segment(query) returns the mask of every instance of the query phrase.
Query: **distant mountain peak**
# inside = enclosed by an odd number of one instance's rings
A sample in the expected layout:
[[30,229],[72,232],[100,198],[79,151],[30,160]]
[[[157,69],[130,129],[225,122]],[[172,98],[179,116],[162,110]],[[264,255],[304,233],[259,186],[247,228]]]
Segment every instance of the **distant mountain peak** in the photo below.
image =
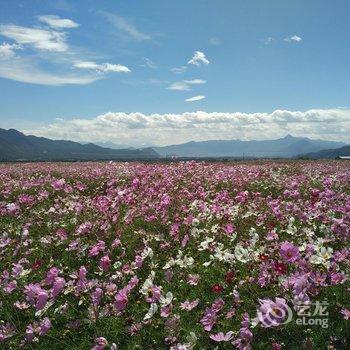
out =
[[292,158],[302,153],[315,152],[327,148],[338,148],[346,145],[341,142],[319,140],[315,140],[304,137],[296,137],[288,133],[285,137],[271,140],[253,140],[249,141],[235,140],[221,140],[201,141],[197,142],[193,141],[181,144],[165,146],[166,147],[156,147],[155,150],[160,154],[167,157],[172,156],[195,158],[240,158],[244,157],[259,158]]
[[5,130],[0,128],[0,161],[25,161],[70,160],[74,161],[81,160],[130,160],[137,159],[141,160],[148,159],[156,159],[160,157],[152,148],[144,149],[118,149],[105,148],[91,143],[83,145],[77,142],[61,140],[52,140],[47,138],[28,135],[28,136],[14,129]]

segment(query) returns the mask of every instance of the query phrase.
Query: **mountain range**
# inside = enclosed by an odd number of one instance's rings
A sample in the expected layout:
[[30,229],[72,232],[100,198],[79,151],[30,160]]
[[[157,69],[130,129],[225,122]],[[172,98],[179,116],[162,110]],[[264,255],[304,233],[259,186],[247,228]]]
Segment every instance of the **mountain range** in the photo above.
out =
[[317,152],[313,152],[301,155],[303,157],[313,159],[333,159],[337,158],[341,156],[345,156],[350,157],[350,144],[346,146],[334,149],[325,149]]
[[[181,144],[161,147],[145,148],[117,148],[123,146],[106,141],[99,145],[92,143],[83,143],[61,140],[56,140],[24,134],[14,129],[0,129],[0,161],[46,161],[65,160],[69,161],[100,160],[152,160],[176,156],[180,158],[279,158],[291,158],[302,157],[319,159],[320,158],[335,158],[341,155],[350,155],[350,146],[342,142],[316,140],[303,137],[294,137],[288,134],[286,137],[272,140],[253,141],[229,140],[214,140],[197,142],[193,141]],[[100,147],[104,145],[111,147]]]
[[214,140],[195,142],[193,141],[177,145],[173,145],[162,147],[154,147],[153,149],[159,154],[164,157],[169,157],[173,156],[182,157],[217,157],[240,158],[244,157],[249,158],[269,157],[270,158],[292,158],[302,154],[313,152],[317,152],[324,149],[333,149],[345,146],[345,143],[332,141],[316,140],[303,137],[294,137],[288,134],[286,137],[272,140],[253,141],[229,140]]
[[53,140],[41,137],[31,136],[27,136],[20,132],[14,129],[5,130],[0,128],[0,160],[5,161],[32,161],[65,160],[73,161],[78,160],[109,160],[156,159],[160,157],[152,148],[138,149],[114,149],[101,147],[92,143],[85,144],[81,144],[77,142],[60,140]]

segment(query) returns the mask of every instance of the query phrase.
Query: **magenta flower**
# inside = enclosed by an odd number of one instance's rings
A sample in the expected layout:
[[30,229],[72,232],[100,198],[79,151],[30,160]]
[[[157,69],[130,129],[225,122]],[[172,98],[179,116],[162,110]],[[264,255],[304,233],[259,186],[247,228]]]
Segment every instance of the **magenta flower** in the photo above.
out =
[[128,297],[126,293],[122,291],[119,291],[115,297],[115,300],[114,305],[118,311],[122,311],[126,306],[128,302]]
[[101,288],[97,287],[93,293],[91,295],[92,302],[95,307],[99,305],[100,304],[103,293],[103,290]]
[[135,265],[137,268],[141,268],[143,264],[143,259],[140,255],[136,255],[135,258]]
[[343,308],[341,311],[341,313],[343,316],[345,320],[349,320],[350,318],[350,309]]
[[52,297],[54,298],[64,289],[65,283],[65,279],[61,277],[56,277],[54,282],[53,284],[52,293]]
[[38,311],[44,308],[46,304],[48,299],[48,295],[46,291],[42,291],[37,294],[36,310]]
[[93,350],[101,350],[106,349],[104,348],[108,345],[108,341],[103,337],[99,337],[95,339],[95,345],[90,349]]
[[251,344],[253,337],[253,335],[249,328],[250,321],[249,316],[246,312],[243,316],[242,323],[241,321],[241,326],[237,339],[232,342],[232,343],[237,349],[242,350],[251,350],[252,348]]
[[149,288],[147,292],[146,298],[145,298],[148,303],[155,303],[160,300],[161,295],[161,291],[160,287],[156,286],[153,286]]
[[233,336],[233,332],[231,331],[230,331],[225,334],[222,332],[220,332],[216,334],[212,334],[211,333],[210,338],[216,342],[227,342],[231,340]]
[[286,322],[289,322],[292,315],[292,311],[286,303],[285,299],[276,297],[275,301],[268,299],[259,300],[260,304],[260,307],[258,311],[258,318],[261,323],[263,327],[269,328],[270,327],[274,327]]
[[204,313],[203,317],[201,318],[200,322],[203,326],[205,331],[211,331],[211,330],[215,323],[217,318],[217,313],[213,310],[211,308],[207,308]]
[[108,255],[103,256],[100,260],[100,267],[101,267],[103,271],[107,271],[109,268],[111,264],[111,261]]
[[58,268],[54,267],[52,267],[47,273],[45,280],[45,284],[51,285],[54,281],[57,276],[58,278],[58,275],[60,271]]
[[299,259],[300,255],[298,248],[296,246],[289,242],[286,241],[282,243],[280,247],[280,254],[285,261],[288,262],[292,263]]
[[46,316],[40,324],[39,329],[39,335],[41,336],[45,335],[52,326],[50,319],[47,317]]
[[235,229],[234,225],[232,224],[228,224],[224,227],[226,228],[224,229],[226,234],[229,236],[231,236],[233,233]]
[[105,249],[105,242],[101,240],[97,242],[97,244],[90,248],[88,255],[89,257],[93,257],[98,255],[99,253],[104,251]]
[[11,337],[16,333],[15,328],[12,324],[8,323],[6,323],[0,325],[0,343],[4,342],[7,339]]

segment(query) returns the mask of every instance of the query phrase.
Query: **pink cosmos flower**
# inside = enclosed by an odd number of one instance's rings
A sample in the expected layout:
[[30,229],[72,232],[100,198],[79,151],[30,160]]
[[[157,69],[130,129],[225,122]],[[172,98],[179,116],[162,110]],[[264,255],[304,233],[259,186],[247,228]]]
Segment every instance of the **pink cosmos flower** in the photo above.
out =
[[39,335],[41,336],[45,335],[52,326],[50,319],[47,317],[45,317],[41,323],[40,326]]
[[18,281],[14,280],[10,282],[5,284],[4,288],[3,286],[3,290],[6,294],[10,294],[16,289],[17,285],[17,282]]
[[170,304],[161,308],[160,313],[161,317],[165,317],[165,318],[170,316],[171,313],[173,308],[172,304]]
[[186,301],[181,303],[180,306],[181,309],[184,310],[189,311],[193,309],[199,304],[199,300],[197,299],[193,301],[190,301],[186,300]]
[[44,289],[43,290],[39,284],[29,284],[24,287],[24,293],[26,296],[28,301],[33,304],[35,303],[37,311],[38,311],[44,308],[48,299],[48,295],[46,291]]
[[54,282],[53,284],[52,293],[52,297],[54,298],[64,289],[65,283],[65,279],[61,277],[56,277]]
[[141,268],[143,264],[143,259],[140,255],[136,255],[135,258],[135,265],[137,268]]
[[15,263],[17,264],[13,264],[12,271],[12,276],[16,278],[17,277],[23,272],[23,266],[21,264]]
[[233,336],[233,332],[231,331],[230,331],[225,334],[222,332],[220,332],[216,334],[212,334],[211,333],[210,338],[216,342],[227,342],[231,340]]
[[104,251],[105,249],[105,242],[101,240],[97,242],[98,243],[91,247],[88,254],[89,257],[93,257],[98,255],[99,253]]
[[282,243],[280,247],[280,254],[285,261],[291,263],[292,263],[299,259],[300,255],[298,248],[296,246],[289,242],[286,241]]
[[217,317],[217,313],[213,310],[211,308],[207,308],[204,313],[203,317],[201,318],[200,322],[203,326],[205,331],[211,331],[212,328],[216,321]]
[[200,279],[200,276],[195,274],[189,274],[187,279],[187,283],[191,285],[197,285]]
[[274,302],[270,299],[265,299],[259,300],[260,303],[260,307],[258,311],[258,317],[263,327],[269,328],[270,327],[274,327],[282,324],[289,315],[290,309],[286,303],[285,299],[277,297]]
[[253,337],[253,335],[249,328],[250,321],[249,316],[246,312],[243,316],[242,323],[241,321],[241,326],[237,339],[232,342],[232,343],[237,349],[242,350],[251,350],[252,348],[251,344]]
[[95,307],[99,305],[100,304],[103,293],[103,290],[101,288],[97,287],[93,293],[91,295],[92,302]]
[[52,267],[47,273],[45,280],[45,284],[51,285],[54,281],[57,276],[58,278],[58,275],[60,271],[57,267]]
[[350,309],[343,308],[341,311],[341,313],[343,316],[345,320],[349,320],[350,318]]
[[152,286],[152,287],[148,289],[147,293],[146,298],[145,298],[148,303],[155,303],[160,300],[161,295],[161,291],[160,287],[156,286]]
[[44,308],[46,304],[48,299],[48,295],[46,291],[42,291],[37,294],[36,310],[38,311]]
[[78,273],[78,280],[76,284],[77,285],[77,289],[79,292],[84,291],[87,287],[88,281],[86,277],[87,273],[87,268],[86,270],[85,266],[81,266]]
[[105,349],[105,348],[108,344],[108,340],[107,342],[106,338],[103,337],[99,337],[95,339],[95,345],[90,349],[93,350],[101,350]]
[[107,271],[109,268],[111,264],[111,261],[108,255],[103,256],[100,260],[100,267],[101,267],[103,271]]
[[127,294],[123,291],[119,291],[115,297],[115,300],[114,305],[118,311],[122,311],[126,306],[128,302],[128,298]]
[[226,235],[231,236],[233,233],[234,232],[235,228],[233,224],[227,224],[225,227],[224,232],[225,230]]
[[15,328],[12,324],[8,323],[6,323],[0,325],[0,343],[4,342],[7,339],[11,337],[15,334]]

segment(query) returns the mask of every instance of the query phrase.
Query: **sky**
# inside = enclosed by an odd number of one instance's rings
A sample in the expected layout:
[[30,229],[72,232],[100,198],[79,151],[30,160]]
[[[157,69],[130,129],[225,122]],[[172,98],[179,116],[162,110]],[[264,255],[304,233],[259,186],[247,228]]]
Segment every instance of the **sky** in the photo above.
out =
[[149,0],[145,1],[127,0],[0,0],[0,128],[15,128],[25,133],[57,139],[68,139],[78,141],[109,141],[119,144],[136,146],[163,145],[186,142],[192,140],[225,139],[272,139],[290,135],[350,142],[350,0]]

